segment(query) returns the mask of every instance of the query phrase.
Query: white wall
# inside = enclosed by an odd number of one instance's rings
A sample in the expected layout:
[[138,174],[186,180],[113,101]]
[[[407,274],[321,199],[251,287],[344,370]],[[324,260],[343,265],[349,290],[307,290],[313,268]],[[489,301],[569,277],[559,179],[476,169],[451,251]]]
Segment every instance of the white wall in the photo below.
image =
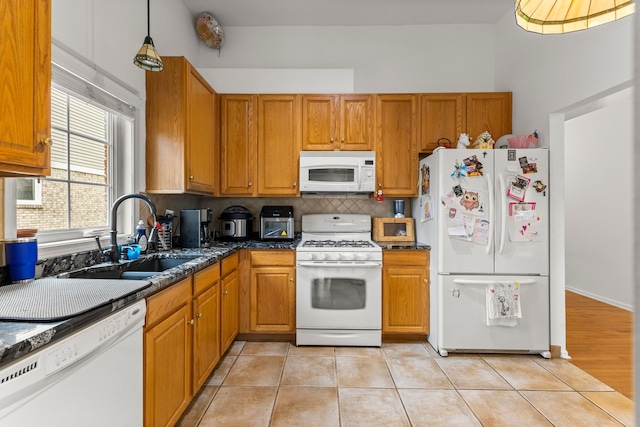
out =
[[571,291],[633,311],[633,281],[632,277],[633,255],[633,187],[632,183],[634,170],[633,157],[633,89],[628,89],[615,96],[608,97],[594,106],[596,110],[566,121],[565,126],[565,239],[566,287]]
[[[430,25],[425,26],[319,27],[224,27],[225,43],[219,53],[200,43],[197,67],[205,74],[213,79],[212,86],[221,93],[237,92],[236,86],[225,84],[230,79],[251,76],[253,93],[283,92],[282,81],[290,80],[291,70],[315,70],[332,69],[353,70],[352,93],[394,93],[464,91],[494,91],[495,25]],[[316,92],[327,86],[325,81],[317,82],[312,79],[297,79],[283,90],[290,92]],[[283,70],[280,83],[265,77],[262,69]],[[343,88],[345,81],[335,81],[336,88]],[[215,69],[219,79],[211,75],[206,69]],[[243,76],[238,77],[237,69],[243,70]]]

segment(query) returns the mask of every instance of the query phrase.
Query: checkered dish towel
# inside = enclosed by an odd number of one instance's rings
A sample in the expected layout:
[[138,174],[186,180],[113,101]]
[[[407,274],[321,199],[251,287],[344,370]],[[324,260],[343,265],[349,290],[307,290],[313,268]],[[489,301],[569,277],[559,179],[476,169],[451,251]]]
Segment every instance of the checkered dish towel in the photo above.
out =
[[486,290],[486,303],[487,325],[492,326],[496,325],[513,327],[517,326],[517,319],[522,318],[519,288],[519,282],[488,282]]

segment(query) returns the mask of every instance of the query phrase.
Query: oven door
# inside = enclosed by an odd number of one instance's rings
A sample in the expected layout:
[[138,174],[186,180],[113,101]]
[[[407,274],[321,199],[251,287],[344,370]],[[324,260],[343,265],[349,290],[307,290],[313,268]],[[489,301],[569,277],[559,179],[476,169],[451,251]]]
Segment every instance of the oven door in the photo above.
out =
[[372,261],[348,263],[303,261],[297,261],[296,308],[296,322],[297,328],[306,329],[381,329],[382,278],[381,263]]

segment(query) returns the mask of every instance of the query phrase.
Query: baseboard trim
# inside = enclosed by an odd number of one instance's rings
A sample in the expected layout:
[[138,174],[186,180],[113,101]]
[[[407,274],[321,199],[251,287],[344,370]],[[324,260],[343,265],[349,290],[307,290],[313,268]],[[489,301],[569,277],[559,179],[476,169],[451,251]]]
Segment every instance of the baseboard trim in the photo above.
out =
[[626,304],[595,294],[579,289],[567,286],[565,289],[569,291],[583,296],[609,305],[632,312],[634,312],[634,308],[633,304]]

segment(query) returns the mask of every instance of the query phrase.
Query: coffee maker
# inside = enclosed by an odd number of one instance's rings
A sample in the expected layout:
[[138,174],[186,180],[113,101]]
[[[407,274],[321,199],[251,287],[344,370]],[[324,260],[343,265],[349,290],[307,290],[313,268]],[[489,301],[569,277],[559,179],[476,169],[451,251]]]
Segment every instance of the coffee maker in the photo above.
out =
[[180,246],[183,248],[190,248],[209,247],[212,240],[210,229],[210,224],[212,220],[212,210],[208,208],[203,209],[185,210],[180,210]]

